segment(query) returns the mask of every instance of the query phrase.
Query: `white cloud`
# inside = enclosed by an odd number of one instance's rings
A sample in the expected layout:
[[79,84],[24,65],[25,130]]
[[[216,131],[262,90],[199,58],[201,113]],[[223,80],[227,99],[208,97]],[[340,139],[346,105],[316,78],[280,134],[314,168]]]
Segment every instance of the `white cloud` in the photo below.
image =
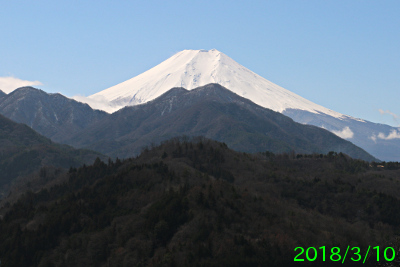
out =
[[43,85],[41,82],[37,81],[29,81],[23,80],[13,77],[9,76],[11,77],[0,77],[0,90],[8,94],[9,93],[20,87],[29,86]]
[[395,130],[392,130],[386,137],[385,134],[380,132],[378,135],[378,138],[385,140],[400,139],[400,132]]
[[398,115],[394,113],[389,110],[383,111],[385,110],[380,109],[378,110],[381,115],[383,115],[387,114],[391,115],[394,121],[398,124],[399,124],[399,119],[400,119],[399,115]]
[[333,133],[340,137],[344,139],[349,139],[353,137],[354,135],[354,134],[351,129],[347,126],[340,131],[336,131],[332,130],[332,134]]
[[398,131],[394,129],[386,136],[384,133],[380,132],[379,133],[378,135],[374,134],[372,136],[368,137],[376,143],[376,141],[378,138],[384,140],[400,139],[400,130]]
[[398,119],[399,117],[398,115],[394,113],[389,110],[383,111],[385,110],[379,109],[379,111],[381,115],[388,114],[393,116],[393,118]]

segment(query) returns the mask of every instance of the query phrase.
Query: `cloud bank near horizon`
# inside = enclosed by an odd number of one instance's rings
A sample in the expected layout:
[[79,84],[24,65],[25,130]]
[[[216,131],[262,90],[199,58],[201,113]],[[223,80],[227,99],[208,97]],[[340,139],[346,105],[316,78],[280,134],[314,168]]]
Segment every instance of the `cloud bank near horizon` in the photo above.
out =
[[10,76],[6,77],[0,77],[0,90],[4,91],[3,92],[8,94],[15,90],[15,89],[26,86],[31,86],[44,85],[39,81],[32,81],[24,80]]
[[369,138],[375,142],[376,142],[377,139],[387,140],[400,139],[400,130],[398,131],[393,129],[389,134],[385,135],[385,134],[381,132],[380,131],[378,135],[375,135],[375,134],[370,137]]

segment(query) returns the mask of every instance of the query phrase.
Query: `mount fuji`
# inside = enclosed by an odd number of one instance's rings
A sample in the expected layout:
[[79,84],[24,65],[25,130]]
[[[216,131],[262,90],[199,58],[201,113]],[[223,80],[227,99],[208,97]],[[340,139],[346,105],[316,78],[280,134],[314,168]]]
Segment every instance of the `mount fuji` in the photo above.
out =
[[92,95],[86,98],[74,98],[79,101],[85,102],[95,109],[100,109],[110,113],[114,112],[126,106],[132,106],[145,103],[158,97],[175,87],[181,87],[190,90],[212,83],[219,84],[240,96],[244,97],[261,106],[287,115],[297,122],[313,125],[324,128],[343,138],[348,140],[361,147],[379,159],[387,161],[400,161],[400,129],[386,125],[373,123],[368,121],[339,113],[314,103],[292,92],[273,83],[251,71],[216,49],[210,50],[183,50],[149,70],[133,78]]
[[[237,94],[263,107],[271,109],[278,112],[282,112],[287,109],[299,109],[315,113],[322,113],[337,117],[342,117],[344,115],[323,107],[305,99],[275,84],[260,76],[239,64],[232,59],[216,49],[210,50],[184,50],[177,53],[168,59],[151,69],[133,78],[90,96],[89,99],[95,101],[87,103],[93,107],[91,108],[101,109],[110,113],[126,106],[131,106],[147,102],[156,98],[166,92],[175,87],[182,87],[189,90],[212,83],[217,83]],[[107,106],[96,105],[96,100],[100,103],[107,103]]]

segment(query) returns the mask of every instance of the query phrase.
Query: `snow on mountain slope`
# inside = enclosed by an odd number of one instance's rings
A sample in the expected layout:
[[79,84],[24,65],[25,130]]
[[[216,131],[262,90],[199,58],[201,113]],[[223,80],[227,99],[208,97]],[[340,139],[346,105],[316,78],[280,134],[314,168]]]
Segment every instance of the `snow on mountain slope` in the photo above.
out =
[[139,104],[147,102],[156,98],[174,87],[182,87],[190,90],[211,83],[217,83],[223,86],[237,94],[250,100],[259,105],[273,110],[278,112],[282,112],[287,109],[298,109],[308,111],[314,113],[323,113],[337,118],[348,117],[339,113],[323,107],[305,99],[267,80],[239,64],[229,57],[215,49],[210,50],[185,50],[178,53],[151,69],[131,79],[97,93],[88,97],[88,100],[78,99],[77,100],[86,102],[94,108],[104,110],[108,112],[113,112],[125,106]]

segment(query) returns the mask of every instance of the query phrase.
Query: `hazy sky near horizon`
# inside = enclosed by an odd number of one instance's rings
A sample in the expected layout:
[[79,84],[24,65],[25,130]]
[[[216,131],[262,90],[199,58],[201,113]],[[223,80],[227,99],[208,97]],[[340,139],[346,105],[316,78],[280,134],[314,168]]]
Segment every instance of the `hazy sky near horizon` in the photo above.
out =
[[50,93],[59,92],[67,96],[82,95],[87,96],[129,79],[155,66],[179,51],[186,49],[217,49],[244,66],[265,78],[311,101],[341,113],[376,122],[400,127],[400,0],[375,1],[367,0],[324,0],[206,1],[57,1],[38,0],[34,1],[0,1],[0,89],[7,91],[9,86],[32,85]]

